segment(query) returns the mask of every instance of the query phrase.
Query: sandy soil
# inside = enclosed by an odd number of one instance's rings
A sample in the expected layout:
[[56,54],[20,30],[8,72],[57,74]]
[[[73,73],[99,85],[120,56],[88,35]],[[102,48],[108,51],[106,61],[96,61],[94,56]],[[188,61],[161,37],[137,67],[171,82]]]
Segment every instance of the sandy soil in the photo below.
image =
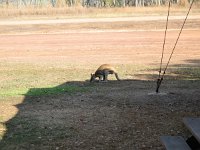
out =
[[[8,130],[5,137],[1,143],[5,149],[23,149],[69,149],[86,150],[90,149],[127,150],[132,149],[136,150],[163,149],[159,139],[160,135],[181,135],[186,139],[191,135],[183,125],[182,118],[187,116],[198,117],[200,116],[199,106],[200,86],[200,80],[173,80],[165,81],[161,89],[166,95],[150,95],[148,94],[155,91],[155,81],[145,80],[141,77],[140,79],[124,80],[120,82],[114,81],[106,83],[95,83],[91,85],[87,82],[81,81],[77,82],[73,81],[65,83],[71,85],[94,87],[92,91],[73,95],[64,94],[53,96],[46,96],[32,97],[26,96],[23,103],[16,105],[19,110],[17,115],[6,123]],[[50,34],[0,35],[0,61],[6,62],[46,63],[44,62],[53,63],[58,62],[78,64],[88,67],[95,65],[104,63],[121,64],[131,64],[150,65],[155,66],[159,65],[162,47],[164,32],[159,30],[157,31],[150,31],[146,30],[142,31],[105,31],[97,32],[94,30],[79,32],[74,32]],[[174,66],[178,64],[180,66],[184,65],[192,67],[199,67],[200,63],[200,29],[188,29],[183,32],[170,64]],[[166,49],[164,63],[167,61],[179,32],[178,30],[170,30],[167,35]],[[17,136],[17,130],[24,132],[24,135],[18,145],[12,145],[12,137]],[[28,126],[19,125],[23,120],[32,122],[36,130],[29,131]],[[29,138],[27,132],[34,132],[34,136],[31,141],[23,142],[23,139]],[[36,131],[44,130],[41,134]],[[58,136],[56,132],[60,133]]]
[[[62,60],[69,63],[83,63],[87,64],[92,62],[96,64],[107,63],[114,63],[122,64],[126,63],[141,64],[158,64],[160,60],[162,48],[163,38],[163,31],[143,31],[117,32],[111,31],[113,32],[105,32],[79,33],[57,34],[47,34],[25,35],[4,35],[0,36],[0,51],[1,49],[0,58],[2,60],[15,60],[33,62],[49,60],[55,61]],[[172,60],[172,64],[181,63],[188,63],[189,60],[199,59],[200,55],[199,50],[200,30],[187,30],[183,32],[176,49]],[[178,31],[170,31],[167,38],[164,62],[167,61],[174,45],[175,41],[177,37]]]

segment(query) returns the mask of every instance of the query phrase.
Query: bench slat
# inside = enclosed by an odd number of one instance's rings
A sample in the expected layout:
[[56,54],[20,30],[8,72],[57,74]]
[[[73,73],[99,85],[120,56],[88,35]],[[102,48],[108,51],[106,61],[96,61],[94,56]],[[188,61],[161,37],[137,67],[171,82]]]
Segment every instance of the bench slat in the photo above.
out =
[[185,125],[190,131],[200,144],[200,118],[183,118],[183,121]]
[[191,150],[191,149],[184,139],[182,138],[184,137],[178,136],[161,136],[161,141],[164,146],[165,146],[166,150]]

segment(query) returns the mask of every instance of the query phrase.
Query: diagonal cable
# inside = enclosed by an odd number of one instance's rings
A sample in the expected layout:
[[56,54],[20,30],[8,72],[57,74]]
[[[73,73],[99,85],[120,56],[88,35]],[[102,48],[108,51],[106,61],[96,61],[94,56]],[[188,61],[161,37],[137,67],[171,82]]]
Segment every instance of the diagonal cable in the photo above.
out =
[[188,17],[190,11],[194,2],[194,0],[192,0],[190,7],[187,14],[185,18],[182,26],[177,39],[174,46],[171,54],[168,61],[163,73],[162,78],[163,78],[165,73],[167,69],[171,59],[174,52],[179,39],[185,24]]
[[166,24],[165,32],[164,36],[164,40],[162,50],[162,52],[160,64],[159,75],[159,79],[161,74],[162,69],[162,65],[163,61],[164,51],[165,47],[166,37],[168,26],[168,21],[170,9],[171,4],[170,0],[169,0],[168,11],[167,19]]
[[[158,93],[160,86],[162,82],[167,69],[169,65],[171,59],[174,52],[179,39],[181,34],[186,21],[188,17],[190,11],[194,2],[194,0],[192,0],[191,4],[190,5],[189,9],[185,18],[182,26],[180,30],[179,34],[175,43],[173,49],[171,53],[168,61],[165,68],[161,78],[158,79],[157,83],[157,87],[156,92]],[[160,78],[160,74],[159,72],[159,76]]]

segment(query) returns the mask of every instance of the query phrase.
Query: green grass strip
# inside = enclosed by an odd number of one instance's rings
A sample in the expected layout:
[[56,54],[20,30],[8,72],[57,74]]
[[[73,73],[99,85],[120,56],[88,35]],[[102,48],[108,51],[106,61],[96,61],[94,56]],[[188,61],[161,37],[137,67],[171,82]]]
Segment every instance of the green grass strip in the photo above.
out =
[[24,95],[25,96],[40,96],[45,95],[58,94],[67,92],[68,93],[82,92],[87,91],[87,88],[85,87],[81,87],[73,85],[67,85],[63,86],[57,86],[55,87],[51,86],[44,88],[21,88],[6,90],[1,90],[0,95],[2,97],[15,97]]

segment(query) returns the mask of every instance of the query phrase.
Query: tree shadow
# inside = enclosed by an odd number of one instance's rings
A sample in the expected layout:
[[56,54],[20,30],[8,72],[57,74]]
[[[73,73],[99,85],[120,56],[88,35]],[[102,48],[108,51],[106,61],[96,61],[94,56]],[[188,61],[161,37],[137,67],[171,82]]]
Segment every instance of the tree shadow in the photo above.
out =
[[[3,138],[0,142],[0,149],[6,149],[4,150],[15,149],[51,149],[51,147],[46,148],[46,146],[54,140],[58,138],[64,139],[64,138],[72,135],[74,131],[73,126],[65,127],[66,126],[61,127],[57,126],[57,122],[55,118],[59,118],[59,112],[62,107],[63,110],[65,105],[72,105],[73,102],[70,100],[65,100],[64,94],[68,99],[73,95],[83,93],[89,90],[90,86],[87,82],[72,81],[74,82],[67,82],[55,87],[49,88],[32,88],[24,95],[24,99],[22,103],[15,105],[18,110],[17,114],[11,119],[4,124],[6,127],[6,132]],[[56,145],[52,145],[54,150],[56,147]]]
[[[185,60],[185,63],[183,64],[179,64],[169,65],[165,73],[163,72],[166,66],[164,65],[163,64],[160,76],[162,76],[164,73],[164,78],[168,80],[200,80],[200,60],[192,59],[188,59],[190,60]],[[144,73],[138,74],[133,76],[144,78],[148,80],[154,80],[158,79],[159,75],[159,69],[161,68],[154,68],[156,69],[151,69],[147,71]],[[151,74],[148,73],[152,72],[151,73]]]
[[[7,129],[5,134],[0,142],[0,149],[5,150],[20,149],[35,149],[39,150],[60,149],[125,149],[161,149],[162,147],[159,141],[159,136],[164,134],[188,136],[188,133],[181,123],[182,117],[192,115],[200,115],[199,109],[200,105],[198,98],[200,96],[199,92],[200,82],[199,60],[187,60],[188,64],[184,65],[175,65],[170,68],[170,72],[177,74],[177,78],[181,77],[179,80],[175,80],[174,76],[169,74],[166,77],[171,80],[164,83],[161,90],[169,92],[166,96],[154,95],[148,95],[149,92],[155,91],[156,86],[155,79],[155,75],[148,74],[133,75],[136,76],[145,76],[147,80],[132,80],[112,81],[105,83],[89,83],[89,81],[77,81],[67,82],[52,88],[32,88],[26,94],[22,103],[15,105],[18,109],[18,113],[11,119],[4,123]],[[195,82],[186,78],[182,78],[182,73],[185,72],[185,68],[191,71],[191,67],[196,71]],[[177,67],[181,68],[177,72]],[[190,78],[194,77],[193,73]]]

